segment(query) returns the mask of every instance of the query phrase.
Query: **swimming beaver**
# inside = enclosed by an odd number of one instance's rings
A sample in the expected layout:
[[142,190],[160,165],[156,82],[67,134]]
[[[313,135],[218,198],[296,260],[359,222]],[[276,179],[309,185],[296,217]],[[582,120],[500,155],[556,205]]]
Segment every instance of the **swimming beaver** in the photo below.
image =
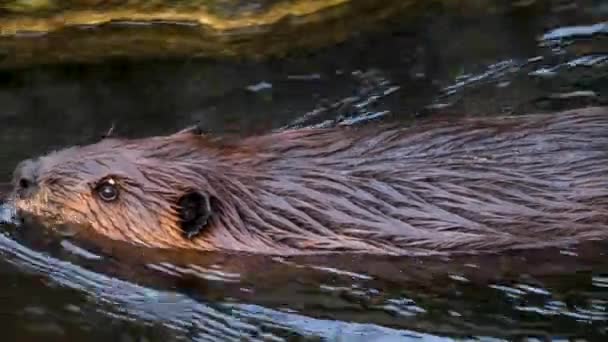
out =
[[286,255],[332,252],[360,252],[378,254],[409,255],[496,252],[515,249],[564,246],[585,240],[601,239],[608,235],[608,108],[586,108],[550,114],[483,118],[422,121],[407,128],[392,124],[287,130],[237,140],[206,135],[193,127],[167,136],[138,139],[106,138],[94,144],[55,151],[39,158],[23,161],[15,170],[13,200],[18,210],[50,221],[82,224],[107,237],[155,248],[181,248]]

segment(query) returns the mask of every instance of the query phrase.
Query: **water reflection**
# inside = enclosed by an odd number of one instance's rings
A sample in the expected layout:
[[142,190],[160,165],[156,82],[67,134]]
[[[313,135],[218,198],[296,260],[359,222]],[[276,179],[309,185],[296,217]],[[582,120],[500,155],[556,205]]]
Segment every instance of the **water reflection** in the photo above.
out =
[[[77,291],[64,298],[79,299],[78,311],[86,310],[99,311],[110,317],[140,324],[162,326],[176,336],[187,336],[196,340],[237,340],[244,337],[253,340],[286,340],[294,336],[305,337],[309,340],[368,340],[404,337],[431,338],[424,331],[440,336],[490,336],[512,338],[519,336],[555,337],[580,336],[593,340],[603,336],[606,317],[606,287],[601,278],[608,269],[603,257],[606,245],[588,246],[565,253],[559,250],[540,251],[510,255],[469,257],[445,259],[429,258],[403,259],[362,256],[302,257],[289,259],[254,256],[233,256],[217,254],[177,253],[137,249],[99,240],[89,246],[86,255],[70,248],[52,248],[53,244],[66,247],[66,241],[21,231],[9,237],[0,235],[0,249],[6,270],[7,262],[22,273],[52,280],[37,291],[56,291],[55,287]],[[27,306],[26,311],[44,315],[44,309],[33,309]],[[72,305],[62,310],[74,309]],[[36,246],[35,250],[25,246]]]

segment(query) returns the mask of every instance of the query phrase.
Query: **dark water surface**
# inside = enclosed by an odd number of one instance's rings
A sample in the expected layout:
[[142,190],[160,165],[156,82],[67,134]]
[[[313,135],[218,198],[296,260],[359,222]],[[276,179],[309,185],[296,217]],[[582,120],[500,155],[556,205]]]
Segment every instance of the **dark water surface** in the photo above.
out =
[[[0,238],[0,315],[3,327],[2,341],[243,341],[282,341],[527,340],[608,340],[608,265],[606,245],[596,244],[565,250],[545,250],[509,255],[443,259],[431,258],[314,257],[289,259],[211,254],[181,254],[139,249],[105,241],[88,244],[55,235],[42,228],[4,226]],[[542,11],[522,11],[483,17],[430,13],[421,23],[411,24],[397,18],[386,29],[360,35],[350,41],[312,53],[264,62],[223,61],[199,59],[127,62],[115,61],[103,64],[50,66],[0,71],[0,183],[7,183],[17,161],[53,148],[95,141],[114,124],[116,135],[137,136],[169,133],[197,121],[210,131],[252,134],[289,126],[330,125],[339,121],[353,124],[377,120],[397,120],[406,125],[415,118],[437,115],[487,115],[552,111],[589,105],[608,105],[608,4],[604,1],[553,1],[554,5]]]

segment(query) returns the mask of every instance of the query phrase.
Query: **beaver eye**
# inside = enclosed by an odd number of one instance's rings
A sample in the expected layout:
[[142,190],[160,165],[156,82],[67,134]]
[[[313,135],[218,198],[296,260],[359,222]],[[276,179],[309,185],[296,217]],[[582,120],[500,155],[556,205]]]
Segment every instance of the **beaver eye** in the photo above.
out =
[[95,190],[100,198],[105,201],[108,202],[114,201],[118,196],[119,191],[118,190],[116,183],[113,179],[107,179],[102,182],[97,186]]

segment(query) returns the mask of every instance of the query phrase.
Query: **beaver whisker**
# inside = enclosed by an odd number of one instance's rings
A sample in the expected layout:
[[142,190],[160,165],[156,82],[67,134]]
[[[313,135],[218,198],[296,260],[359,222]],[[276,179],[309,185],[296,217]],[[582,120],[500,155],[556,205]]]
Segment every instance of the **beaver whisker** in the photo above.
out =
[[103,140],[111,137],[115,129],[115,123],[116,122],[112,121],[111,126],[106,133],[102,135],[100,140]]

